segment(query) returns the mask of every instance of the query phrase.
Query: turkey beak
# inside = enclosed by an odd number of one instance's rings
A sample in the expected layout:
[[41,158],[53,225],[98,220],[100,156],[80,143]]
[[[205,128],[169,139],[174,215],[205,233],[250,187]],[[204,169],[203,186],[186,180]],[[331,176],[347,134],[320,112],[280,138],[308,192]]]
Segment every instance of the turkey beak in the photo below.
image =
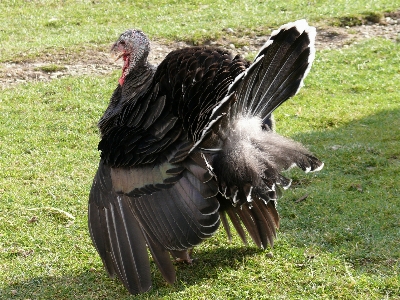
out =
[[111,48],[111,54],[114,56],[116,56],[115,61],[119,60],[123,55],[123,50],[122,52],[119,48],[119,44],[117,41],[116,44],[115,42]]
[[118,55],[117,56],[115,59],[115,61],[118,61],[123,55],[123,53],[121,53]]
[[117,42],[115,43],[114,43],[110,50],[111,53],[114,53],[118,51],[118,42]]

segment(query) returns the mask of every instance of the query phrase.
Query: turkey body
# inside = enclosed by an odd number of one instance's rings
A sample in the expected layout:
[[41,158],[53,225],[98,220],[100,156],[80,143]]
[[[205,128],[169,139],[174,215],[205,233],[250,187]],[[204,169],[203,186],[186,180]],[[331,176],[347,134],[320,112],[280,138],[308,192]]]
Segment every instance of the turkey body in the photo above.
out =
[[323,164],[300,144],[280,136],[272,130],[271,113],[282,103],[297,93],[311,65],[314,55],[315,29],[301,20],[283,26],[274,32],[251,64],[247,61],[222,49],[206,47],[190,47],[171,52],[157,68],[147,63],[147,54],[141,46],[145,38],[143,33],[134,30],[122,35],[114,47],[121,49],[132,40],[132,50],[124,52],[124,70],[118,86],[111,97],[110,103],[99,123],[101,160],[89,195],[89,231],[94,244],[110,276],[117,276],[133,295],[151,289],[151,279],[148,249],[164,278],[171,284],[177,279],[173,259],[190,262],[189,250],[213,235],[222,222],[230,238],[229,219],[243,241],[247,245],[246,230],[257,246],[264,248],[272,244],[279,224],[279,218],[275,205],[279,188],[288,188],[291,182],[280,173],[296,165],[305,171],[321,170]]

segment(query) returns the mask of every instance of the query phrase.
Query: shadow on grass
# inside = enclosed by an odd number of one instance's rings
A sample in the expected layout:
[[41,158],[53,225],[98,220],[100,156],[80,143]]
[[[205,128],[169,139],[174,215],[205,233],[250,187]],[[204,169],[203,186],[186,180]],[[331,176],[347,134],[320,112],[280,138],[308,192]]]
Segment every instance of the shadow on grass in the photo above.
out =
[[[66,274],[63,276],[45,276],[35,277],[29,280],[7,286],[0,294],[0,299],[124,299],[132,298],[118,279],[110,279],[103,267],[96,270],[89,270],[76,274]],[[150,292],[137,296],[140,299],[157,298],[174,292],[178,292],[184,290],[188,287],[211,278],[218,278],[218,273],[223,269],[232,269],[242,262],[243,257],[255,255],[264,251],[251,247],[231,247],[229,248],[219,248],[211,250],[203,250],[194,255],[195,261],[190,265],[182,263],[177,263],[176,268],[178,280],[174,285],[168,285],[162,277],[159,271],[153,262],[151,265],[152,271],[153,287]]]
[[[314,153],[325,162],[325,167],[320,173],[312,174],[309,180],[301,173],[294,173],[295,182],[300,181],[299,185],[286,192],[286,197],[281,199],[279,208],[282,219],[282,228],[293,246],[312,246],[328,252],[337,254],[356,267],[378,269],[392,266],[394,262],[400,265],[400,237],[399,224],[400,208],[400,109],[387,110],[326,130],[309,134],[299,134],[293,138],[312,146]],[[309,194],[308,198],[298,203],[294,201],[304,194]]]
[[[294,187],[292,196],[285,196],[279,207],[282,218],[281,232],[292,247],[314,247],[354,263],[360,261],[361,272],[364,263],[376,262],[377,267],[384,261],[393,260],[398,262],[400,237],[398,218],[400,214],[399,201],[399,177],[400,157],[400,123],[400,109],[381,112],[325,131],[306,134],[300,134],[293,138],[312,146],[314,152],[325,161],[325,169],[308,182],[306,188],[301,184]],[[119,281],[109,279],[103,269],[73,274],[67,274],[60,277],[42,276],[8,286],[0,294],[1,299],[120,299],[131,298]],[[218,278],[220,273],[230,269],[237,269],[243,258],[259,255],[262,251],[252,247],[235,247],[231,245],[213,249],[202,249],[195,253],[194,257],[199,259],[193,265],[177,265],[178,282],[172,286],[167,285],[152,262],[153,290],[149,293],[139,296],[138,299],[151,299],[182,291],[191,286],[212,278]],[[296,192],[302,193],[302,188],[312,195],[300,203],[295,203],[289,199],[296,197]]]

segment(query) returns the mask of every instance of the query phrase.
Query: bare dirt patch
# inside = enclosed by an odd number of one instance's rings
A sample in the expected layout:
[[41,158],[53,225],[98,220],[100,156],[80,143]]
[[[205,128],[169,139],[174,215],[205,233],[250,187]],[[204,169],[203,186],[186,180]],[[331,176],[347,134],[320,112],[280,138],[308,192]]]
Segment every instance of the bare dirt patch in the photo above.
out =
[[[12,86],[30,81],[46,81],[66,76],[72,76],[96,74],[108,74],[117,69],[120,69],[121,62],[115,62],[108,51],[106,46],[100,47],[96,50],[90,49],[76,53],[68,53],[46,54],[39,58],[33,61],[13,62],[0,63],[0,88],[4,89]],[[318,50],[327,49],[332,49],[346,47],[361,40],[376,37],[380,37],[398,42],[400,41],[400,12],[397,13],[387,14],[382,22],[374,24],[372,23],[360,26],[348,27],[329,27],[317,28],[317,35],[316,46]],[[218,46],[231,49],[233,53],[238,53],[245,56],[257,52],[259,48],[263,45],[269,36],[257,36],[253,38],[246,37],[236,38],[235,33],[232,29],[227,29],[225,37],[219,40],[208,42],[208,45]],[[152,64],[159,64],[170,51],[192,45],[182,42],[177,42],[169,43],[159,40],[152,40],[152,49],[149,59]],[[245,46],[237,47],[238,43]]]

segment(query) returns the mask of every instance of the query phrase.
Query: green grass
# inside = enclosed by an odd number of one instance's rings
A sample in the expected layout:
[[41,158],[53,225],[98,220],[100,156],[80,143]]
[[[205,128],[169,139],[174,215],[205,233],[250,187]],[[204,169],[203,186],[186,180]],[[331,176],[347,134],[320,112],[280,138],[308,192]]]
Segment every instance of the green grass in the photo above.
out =
[[399,4],[392,0],[382,0],[378,1],[368,0],[342,1],[316,0],[310,2],[297,0],[285,2],[252,0],[240,1],[231,1],[197,0],[185,1],[169,0],[147,1],[81,0],[35,0],[31,1],[15,0],[1,0],[0,5],[0,24],[4,24],[0,31],[0,39],[2,46],[0,61],[16,61],[25,60],[39,55],[44,52],[78,51],[86,47],[92,48],[101,45],[109,45],[121,32],[130,27],[141,28],[153,38],[157,37],[197,42],[212,38],[217,38],[224,34],[224,29],[229,27],[234,29],[238,34],[270,33],[271,28],[296,19],[305,18],[313,23],[323,20],[332,23],[346,25],[378,13],[399,9]]
[[[177,265],[178,281],[173,287],[167,285],[153,263],[154,288],[151,292],[134,298],[141,299],[400,299],[400,94],[400,45],[386,40],[372,39],[344,49],[317,52],[316,61],[299,95],[282,106],[276,113],[278,132],[302,142],[326,163],[325,169],[318,173],[306,174],[293,170],[289,174],[294,180],[293,187],[285,192],[277,205],[283,220],[274,249],[262,251],[252,246],[244,247],[236,236],[230,245],[223,230],[195,249],[194,255],[198,260],[191,266]],[[69,77],[45,83],[33,83],[15,86],[0,92],[0,299],[132,299],[120,283],[107,277],[100,259],[91,243],[87,229],[87,198],[98,160],[97,144],[99,139],[96,124],[107,104],[119,74],[111,76]],[[10,26],[0,31],[3,44],[4,33],[13,31],[16,37],[25,36],[29,40],[15,46],[9,38],[2,49],[1,60],[10,59],[10,53],[24,50],[36,56],[50,47],[66,45],[65,51],[74,51],[90,42],[98,44],[107,43],[127,26],[121,6],[128,7],[128,3],[54,1],[47,10],[43,1],[19,2],[0,2],[0,16],[32,15],[34,35],[27,35],[27,26],[20,17],[21,25],[19,30],[15,19],[10,20]],[[162,29],[161,19],[152,29],[151,21],[139,16],[149,6],[148,16],[157,14],[154,2],[143,2],[138,9],[136,21],[151,30],[152,34],[169,38],[191,36],[190,28],[173,31],[176,25]],[[38,31],[52,16],[72,20],[78,15],[78,8],[92,7],[78,26],[69,21],[59,28],[48,25],[48,31]],[[311,14],[314,19],[347,15],[341,7],[346,2],[338,2],[331,13]],[[366,8],[356,1],[349,4],[353,14],[362,13]],[[265,24],[281,23],[298,15],[291,12]],[[378,1],[366,9],[389,9],[391,4]],[[240,27],[242,21],[221,19],[221,27],[234,22]],[[254,19],[247,21],[256,29],[260,22],[256,13]],[[178,18],[169,7],[164,15]],[[191,3],[177,5],[177,14]],[[219,14],[214,3],[203,2]],[[321,1],[315,5],[335,6]],[[168,3],[163,1],[160,7],[168,8]],[[200,28],[210,29],[205,21]],[[295,201],[307,194],[305,201]],[[206,34],[217,34],[215,28]],[[134,14],[131,6],[126,14]],[[68,33],[55,34],[69,28]],[[107,16],[103,25],[100,16]],[[277,2],[265,2],[271,7]],[[98,30],[98,40],[92,36]],[[84,40],[84,29],[89,36]]]
[[50,65],[46,65],[35,68],[35,70],[40,71],[46,72],[50,73],[55,72],[66,70],[66,68],[67,67],[54,64],[48,64]]

